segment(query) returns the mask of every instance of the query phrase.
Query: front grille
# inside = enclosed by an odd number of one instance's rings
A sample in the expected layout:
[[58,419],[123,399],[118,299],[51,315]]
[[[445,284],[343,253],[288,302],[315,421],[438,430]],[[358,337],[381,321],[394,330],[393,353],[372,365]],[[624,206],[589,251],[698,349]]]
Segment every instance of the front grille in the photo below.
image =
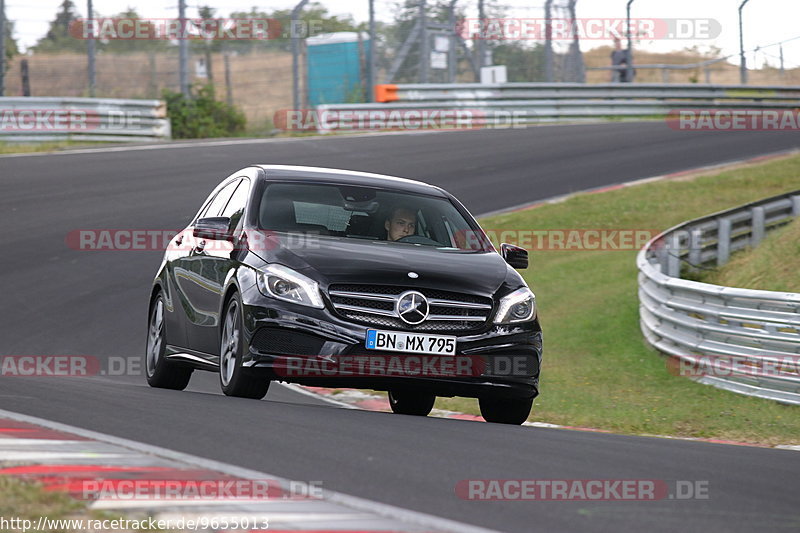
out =
[[251,342],[251,347],[261,353],[280,355],[300,355],[305,356],[318,355],[325,341],[325,340],[317,336],[285,329],[272,327],[264,327],[257,330]]
[[[338,314],[349,320],[374,326],[414,331],[435,332],[466,332],[480,329],[486,322],[492,311],[492,302],[491,298],[434,289],[358,284],[340,284],[329,287],[329,297]],[[429,315],[425,321],[416,325],[409,324],[402,320],[396,312],[395,308],[398,297],[408,290],[420,291],[429,301]]]

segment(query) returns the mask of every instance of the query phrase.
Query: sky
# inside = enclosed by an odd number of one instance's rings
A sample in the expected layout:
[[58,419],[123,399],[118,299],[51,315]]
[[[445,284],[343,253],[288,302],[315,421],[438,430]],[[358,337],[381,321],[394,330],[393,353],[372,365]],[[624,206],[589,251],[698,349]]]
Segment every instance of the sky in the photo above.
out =
[[[741,0],[634,0],[632,7],[632,18],[680,19],[685,21],[713,19],[721,29],[719,35],[711,38],[645,40],[634,43],[634,48],[657,52],[666,52],[696,45],[702,48],[713,46],[721,48],[723,55],[733,55],[732,62],[737,63],[739,50],[738,9]],[[750,0],[744,8],[744,25],[745,49],[761,47],[800,36],[800,3],[796,0]],[[6,0],[6,14],[9,19],[15,21],[15,37],[23,49],[33,45],[47,30],[49,21],[53,19],[61,0]],[[177,0],[94,0],[94,11],[104,16],[114,15],[134,6],[140,16],[147,18],[168,18],[177,16]],[[197,6],[207,4],[217,8],[216,16],[223,17],[234,11],[247,11],[253,6],[264,11],[291,8],[297,0],[277,0],[266,2],[239,0],[187,0],[187,16],[197,16]],[[577,0],[577,16],[582,19],[597,19],[624,18],[627,0]],[[544,0],[488,0],[506,8],[506,17],[525,19],[539,19],[543,17]],[[368,20],[368,0],[320,0],[332,14],[350,15],[358,22]],[[748,65],[761,65],[766,59],[772,65],[778,65],[779,47],[773,46],[747,55]],[[800,38],[784,44],[784,60],[787,68],[800,66]],[[396,0],[375,0],[377,19],[391,21]],[[477,0],[458,0],[459,5],[467,6],[467,17],[477,17]],[[605,40],[583,40],[580,45],[583,50],[612,44]],[[75,0],[80,16],[86,16],[86,0]]]

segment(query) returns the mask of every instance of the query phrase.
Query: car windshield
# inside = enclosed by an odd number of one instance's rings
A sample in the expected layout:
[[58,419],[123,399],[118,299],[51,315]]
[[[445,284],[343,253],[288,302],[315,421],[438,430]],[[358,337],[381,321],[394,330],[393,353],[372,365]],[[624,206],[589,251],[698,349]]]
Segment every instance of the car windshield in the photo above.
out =
[[394,242],[470,251],[492,251],[493,247],[477,224],[466,219],[447,198],[414,194],[395,190],[344,185],[272,183],[265,188],[259,207],[259,225],[261,229],[280,232],[306,233],[343,238]]

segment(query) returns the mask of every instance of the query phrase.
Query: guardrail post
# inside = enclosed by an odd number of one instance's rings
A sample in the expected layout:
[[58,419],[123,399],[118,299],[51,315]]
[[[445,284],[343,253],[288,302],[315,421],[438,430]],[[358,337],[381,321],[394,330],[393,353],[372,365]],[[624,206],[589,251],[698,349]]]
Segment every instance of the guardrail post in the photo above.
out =
[[792,196],[792,201],[793,205],[792,212],[793,216],[800,216],[800,195],[794,195],[796,196]]
[[753,247],[757,246],[764,238],[765,226],[765,211],[763,207],[753,207],[751,211],[752,220],[751,231],[750,246]]
[[717,265],[720,266],[728,262],[730,255],[731,233],[731,220],[727,218],[720,218],[718,222],[718,233],[717,256]]
[[666,270],[666,275],[672,277],[680,277],[680,263],[681,243],[680,232],[676,231],[669,235],[667,247]]
[[700,265],[702,258],[702,229],[689,229],[689,238],[688,249],[689,253],[688,258],[689,262],[693,267]]

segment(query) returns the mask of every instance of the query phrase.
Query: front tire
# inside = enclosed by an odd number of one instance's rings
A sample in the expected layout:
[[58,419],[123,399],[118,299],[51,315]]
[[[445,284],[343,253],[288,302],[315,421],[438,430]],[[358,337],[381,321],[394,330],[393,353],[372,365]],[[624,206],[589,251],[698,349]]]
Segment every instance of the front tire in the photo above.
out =
[[500,399],[479,398],[479,403],[481,414],[487,422],[517,425],[521,425],[526,421],[530,414],[533,403],[533,398],[521,399],[516,398]]
[[151,304],[148,320],[148,332],[146,352],[144,356],[147,382],[151,387],[178,390],[182,390],[186,388],[192,375],[193,369],[175,363],[165,358],[166,344],[166,329],[164,313],[164,296],[159,292]]
[[404,391],[390,390],[388,394],[390,406],[393,412],[397,414],[413,415],[418,416],[427,416],[432,410],[436,397],[432,394],[420,393],[408,391]]
[[242,323],[241,301],[237,293],[230,298],[226,308],[221,336],[219,368],[219,374],[221,389],[225,395],[253,399],[262,399],[268,392],[270,381],[263,376],[257,374],[250,369],[243,367],[243,355],[245,346]]

